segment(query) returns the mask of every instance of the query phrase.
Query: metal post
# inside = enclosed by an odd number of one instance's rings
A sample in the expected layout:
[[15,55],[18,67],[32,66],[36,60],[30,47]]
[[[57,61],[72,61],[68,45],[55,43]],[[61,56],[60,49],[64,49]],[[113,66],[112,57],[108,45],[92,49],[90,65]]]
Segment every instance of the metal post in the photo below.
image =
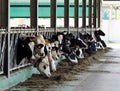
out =
[[38,0],[30,0],[30,17],[31,27],[36,28],[37,34],[38,32]]
[[98,26],[100,29],[101,25],[101,0],[98,0]]
[[74,7],[75,5],[74,9],[75,13],[74,11],[74,27],[77,28],[77,35],[78,37],[78,33],[79,21],[79,0],[75,0],[74,3]]
[[2,14],[2,0],[0,0],[0,29],[2,25],[2,18],[3,20],[2,16],[3,12]]
[[93,24],[94,28],[98,27],[96,25],[96,0],[94,0],[93,4],[94,3],[93,7],[94,5],[94,9],[93,18]]
[[51,28],[54,28],[55,34],[57,32],[56,29],[56,0],[51,0],[51,10],[50,8],[51,12]]
[[89,0],[89,28],[92,28],[92,0]]
[[74,6],[75,4],[74,10],[75,8],[74,12],[75,10],[74,15],[74,21],[75,19],[74,27],[77,28],[79,27],[79,0],[75,0],[74,3],[75,3]]
[[0,17],[2,17],[2,19],[0,19],[0,25],[2,28],[6,28],[7,32],[7,37],[5,42],[6,42],[5,56],[4,64],[3,69],[4,74],[8,77],[10,77],[10,28],[9,23],[10,15],[9,11],[10,13],[10,4],[9,0],[0,0],[0,9],[1,7],[0,12]]
[[86,28],[86,0],[82,0],[82,27],[85,28]]
[[67,28],[68,28],[68,33],[69,31],[69,0],[64,0],[64,27]]

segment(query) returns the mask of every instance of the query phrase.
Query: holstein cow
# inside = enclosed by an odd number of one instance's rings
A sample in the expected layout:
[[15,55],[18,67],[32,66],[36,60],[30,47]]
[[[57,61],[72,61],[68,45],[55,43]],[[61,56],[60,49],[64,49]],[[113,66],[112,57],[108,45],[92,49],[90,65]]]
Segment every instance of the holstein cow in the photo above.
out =
[[[48,59],[48,56],[46,56],[47,54],[46,50],[47,50],[45,47],[45,46],[42,41],[42,45],[40,42],[40,38],[39,36],[38,42],[32,42],[37,38],[25,37],[20,37],[22,38],[18,38],[17,49],[17,65],[21,63],[22,59],[27,58],[29,61],[30,62],[34,65],[35,65],[35,68],[36,66],[38,70],[43,73],[48,77],[52,76],[51,75],[50,71],[50,67]],[[41,51],[41,47],[42,48],[44,49],[42,53],[45,55],[43,56],[42,54],[42,57],[39,51]],[[36,43],[40,43],[40,44],[36,44]],[[41,39],[42,40],[44,41],[45,40]],[[29,60],[33,59],[32,60],[32,61]]]
[[86,42],[88,46],[89,47],[85,50],[87,54],[88,52],[89,56],[93,54],[97,51],[95,39],[92,37],[93,36],[87,33],[84,35],[84,37]]
[[65,34],[65,33],[64,31],[63,40],[62,46],[61,49],[62,47],[62,52],[64,52],[64,55],[73,63],[78,63],[78,61],[74,53],[74,52],[70,46],[70,42],[71,44],[70,39],[70,38],[69,34]]
[[47,52],[46,56],[48,56],[48,61],[50,62],[51,66],[53,72],[56,71],[56,66],[54,58],[53,60],[52,52],[52,48],[51,43],[49,39],[46,39],[46,43],[45,48],[46,54]]
[[87,48],[87,46],[83,40],[81,39],[79,38],[81,37],[75,38],[76,37],[72,34],[70,34],[70,40],[71,44],[70,42],[70,47],[74,48],[74,51],[78,59],[79,58],[84,58],[83,49],[83,48]]
[[101,30],[100,29],[95,31],[94,30],[94,35],[96,39],[97,44],[98,48],[100,45],[100,48],[104,48],[107,47],[106,43],[102,40],[100,36],[105,36],[105,33]]
[[17,58],[16,56],[17,62],[16,62],[18,66],[24,58],[27,58],[28,60],[32,59],[36,59],[35,58],[33,54],[34,50],[34,42],[32,42],[30,37],[25,37],[27,38],[20,37],[22,38],[18,38],[17,45]]
[[[60,50],[60,47],[63,41],[63,32],[57,32],[56,34],[52,35],[51,40],[51,44],[54,50],[52,50],[52,53],[54,57],[52,58],[58,59],[58,57],[61,57],[61,53],[62,54]],[[57,55],[56,56],[56,54],[57,54]]]
[[45,55],[44,49],[45,45],[45,40],[42,34],[40,34],[35,37],[34,38],[32,41],[36,42],[35,43],[36,48],[35,49],[37,58],[38,57],[44,57]]
[[42,57],[38,59],[34,65],[35,65],[35,68],[36,66],[38,70],[41,74],[44,73],[47,77],[51,77],[50,68],[49,61],[48,60],[48,56],[44,56],[46,57]]

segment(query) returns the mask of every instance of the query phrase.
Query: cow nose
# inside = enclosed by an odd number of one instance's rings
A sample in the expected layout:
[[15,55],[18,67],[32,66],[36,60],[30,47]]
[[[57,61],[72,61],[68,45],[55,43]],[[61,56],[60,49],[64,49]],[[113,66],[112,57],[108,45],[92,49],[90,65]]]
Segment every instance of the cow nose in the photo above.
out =
[[44,53],[41,53],[41,56],[44,56]]
[[51,74],[48,74],[48,78],[52,77],[51,76]]

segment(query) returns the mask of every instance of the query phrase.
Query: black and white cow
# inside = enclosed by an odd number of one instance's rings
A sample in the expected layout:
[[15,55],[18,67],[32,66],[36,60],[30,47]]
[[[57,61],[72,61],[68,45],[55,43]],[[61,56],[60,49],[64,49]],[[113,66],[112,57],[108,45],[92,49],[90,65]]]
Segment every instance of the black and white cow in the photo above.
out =
[[48,56],[44,56],[46,57],[42,57],[37,60],[36,61],[34,65],[34,67],[36,67],[40,73],[44,73],[47,77],[51,77],[50,67],[48,59]]
[[80,38],[87,44],[87,48],[85,48],[84,52],[88,54],[89,56],[93,54],[97,51],[96,44],[95,40],[91,34],[87,33],[84,34],[80,33],[79,34]]
[[84,58],[83,49],[86,48],[87,48],[87,46],[83,40],[79,37],[75,38],[76,37],[72,34],[68,34],[70,35],[70,47],[72,47],[78,59],[79,58]]
[[17,51],[16,60],[17,60],[16,64],[19,65],[25,57],[26,58],[29,60],[32,59],[35,59],[34,54],[33,56],[34,50],[34,44],[35,46],[34,42],[31,41],[31,38],[33,37],[28,37],[24,39],[25,38],[20,37],[22,38],[18,38],[17,45]]
[[[25,57],[26,58],[27,58],[28,61],[32,63],[36,68],[37,66],[37,69],[43,73],[48,77],[52,76],[51,75],[50,70],[49,59],[48,61],[47,50],[48,50],[43,43],[44,43],[44,40],[43,39],[39,40],[40,38],[40,37],[38,38],[26,36],[27,37],[23,36],[25,37],[18,38],[17,47],[17,59],[16,57],[17,63],[16,61],[17,65],[19,65]],[[42,53],[45,54],[41,56],[41,53]],[[41,51],[41,49],[43,49],[42,52]],[[41,38],[43,38],[42,36]],[[38,41],[35,41],[36,40]]]
[[105,36],[105,33],[101,30],[100,29],[95,31],[94,30],[94,34],[97,44],[98,47],[103,48],[107,47],[106,43],[102,40],[100,36]]

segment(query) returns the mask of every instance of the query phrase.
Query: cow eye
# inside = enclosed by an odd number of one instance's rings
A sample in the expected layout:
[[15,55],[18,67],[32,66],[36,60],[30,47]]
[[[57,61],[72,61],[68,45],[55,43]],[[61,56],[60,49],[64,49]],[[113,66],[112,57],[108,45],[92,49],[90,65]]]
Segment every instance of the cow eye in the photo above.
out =
[[43,68],[46,69],[46,66],[44,64]]
[[51,49],[51,47],[48,48]]
[[38,50],[39,49],[42,47],[38,46]]

